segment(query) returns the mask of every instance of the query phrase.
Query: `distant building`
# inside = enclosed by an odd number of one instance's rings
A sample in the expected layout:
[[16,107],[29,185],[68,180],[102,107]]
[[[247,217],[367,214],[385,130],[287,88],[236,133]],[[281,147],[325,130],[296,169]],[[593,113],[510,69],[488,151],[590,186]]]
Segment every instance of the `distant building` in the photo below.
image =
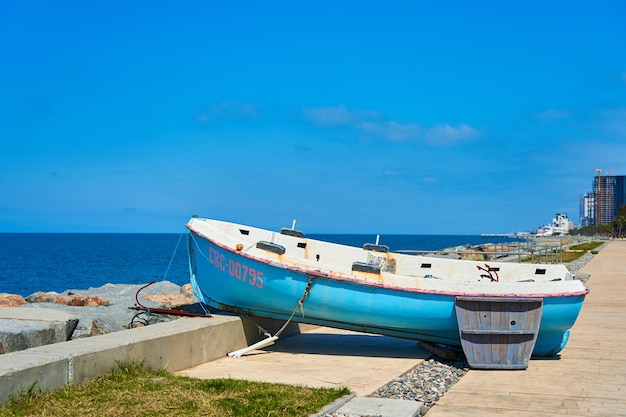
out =
[[551,224],[540,227],[537,231],[537,236],[544,236],[563,235],[568,234],[570,230],[574,229],[574,223],[568,220],[567,214],[563,213],[557,213],[553,219]]
[[617,215],[619,209],[622,205],[626,205],[626,176],[621,176],[599,175],[593,178],[592,187],[593,190],[581,198],[581,225],[582,223],[582,218],[587,218],[587,225],[599,225],[610,224]]
[[594,213],[594,207],[596,207],[595,193],[589,192],[580,196],[580,226],[583,227],[593,225]]

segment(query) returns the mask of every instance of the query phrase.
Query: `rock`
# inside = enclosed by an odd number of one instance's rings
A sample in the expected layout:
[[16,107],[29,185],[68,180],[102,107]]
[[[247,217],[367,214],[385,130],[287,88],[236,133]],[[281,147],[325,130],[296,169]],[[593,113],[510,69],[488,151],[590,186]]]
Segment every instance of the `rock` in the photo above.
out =
[[51,303],[63,305],[84,307],[107,306],[109,305],[109,301],[102,297],[96,295],[76,294],[73,292],[69,292],[65,295],[54,292],[37,292],[27,297],[27,301],[31,303]]
[[28,296],[26,299],[29,303],[54,303],[59,294],[55,292],[37,292]]
[[447,391],[454,384],[466,373],[469,366],[465,360],[450,361],[432,358],[421,363],[401,376],[393,380],[370,395],[371,397],[386,398],[392,398],[417,401],[425,403],[420,411],[423,416]]
[[42,316],[39,311],[21,307],[0,309],[0,352],[6,353],[28,349],[34,347],[70,340],[78,323],[78,319],[73,315],[60,311],[51,311]]
[[73,294],[73,295],[64,296],[60,296],[55,299],[54,303],[59,304],[71,306],[78,306],[82,307],[86,306],[88,307],[107,306],[110,304],[109,301],[99,296],[77,295]]
[[485,254],[479,252],[473,251],[468,251],[460,254],[460,259],[464,260],[483,261],[487,259]]
[[171,308],[178,309],[184,306],[187,306],[198,302],[198,301],[193,292],[191,284],[186,284],[179,288],[181,289],[177,292],[164,292],[143,294],[144,299],[153,303],[159,303],[165,308]]
[[0,293],[0,307],[17,307],[25,304],[28,302],[24,298],[19,295],[14,294]]
[[[76,339],[121,330],[128,329],[131,321],[138,312],[128,308],[137,306],[137,298],[142,305],[149,308],[195,309],[203,313],[189,283],[182,287],[168,281],[161,281],[148,286],[140,284],[106,284],[102,286],[85,290],[69,289],[61,293],[51,292],[39,292],[32,294],[26,298],[27,303],[20,308],[55,310],[63,311],[80,318],[71,338]],[[147,324],[178,319],[181,316],[156,314],[152,314],[147,320]]]
[[181,288],[181,294],[183,294],[190,298],[195,299],[195,295],[193,291],[192,285],[189,283],[184,285]]
[[118,323],[112,320],[105,318],[97,318],[92,320],[91,332],[90,336],[95,336],[99,335],[106,334],[118,331],[124,330],[127,328],[122,326]]
[[195,302],[192,298],[184,294],[179,293],[177,294],[146,294],[144,297],[146,300],[165,305],[172,307],[178,307],[191,304]]
[[[157,308],[159,303],[151,300],[160,300],[174,303],[174,305],[164,303],[163,307],[168,308],[193,305],[195,299],[184,295],[185,293],[181,286],[163,280],[147,287],[140,284],[106,284],[102,286],[85,290],[70,289],[60,293],[45,293],[41,292],[33,294],[26,299],[31,302],[20,308],[55,310],[64,311],[81,318],[73,334],[73,339],[88,337],[101,332],[122,330],[128,328],[131,321],[137,312],[128,308],[137,305],[136,292],[141,289],[138,297],[140,303],[149,308]],[[180,318],[178,316],[158,315],[154,314],[149,322],[167,321]]]

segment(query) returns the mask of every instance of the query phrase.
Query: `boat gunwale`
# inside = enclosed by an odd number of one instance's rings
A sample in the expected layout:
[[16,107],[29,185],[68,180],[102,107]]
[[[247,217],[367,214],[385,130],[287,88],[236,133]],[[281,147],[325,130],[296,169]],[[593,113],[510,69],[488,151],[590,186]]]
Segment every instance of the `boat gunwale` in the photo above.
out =
[[559,298],[585,296],[589,293],[590,289],[585,286],[583,290],[574,292],[544,293],[509,293],[505,294],[499,293],[486,293],[455,291],[447,291],[407,287],[387,285],[379,283],[356,279],[351,277],[345,277],[339,274],[333,275],[320,270],[304,268],[289,265],[283,262],[277,262],[271,259],[261,258],[249,254],[232,248],[214,239],[209,237],[188,223],[186,226],[190,231],[214,245],[232,254],[240,256],[259,263],[307,275],[325,279],[357,285],[372,287],[395,291],[423,294],[456,297],[482,297],[515,298],[523,297],[532,298]]

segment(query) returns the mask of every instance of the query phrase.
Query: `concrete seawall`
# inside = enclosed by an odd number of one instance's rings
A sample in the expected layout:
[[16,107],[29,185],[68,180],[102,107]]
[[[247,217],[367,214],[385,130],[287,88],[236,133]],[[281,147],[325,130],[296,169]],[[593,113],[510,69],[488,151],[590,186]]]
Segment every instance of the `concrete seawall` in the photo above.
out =
[[[70,383],[82,384],[111,371],[121,362],[143,362],[149,369],[162,369],[175,372],[225,356],[229,352],[245,347],[264,338],[255,322],[272,334],[284,323],[271,320],[255,320],[254,324],[249,320],[227,315],[214,315],[208,318],[186,318],[139,328],[47,345],[0,355],[0,405],[13,397],[17,397],[34,384],[43,391],[53,390]],[[296,324],[290,324],[283,337],[299,333],[301,328]]]

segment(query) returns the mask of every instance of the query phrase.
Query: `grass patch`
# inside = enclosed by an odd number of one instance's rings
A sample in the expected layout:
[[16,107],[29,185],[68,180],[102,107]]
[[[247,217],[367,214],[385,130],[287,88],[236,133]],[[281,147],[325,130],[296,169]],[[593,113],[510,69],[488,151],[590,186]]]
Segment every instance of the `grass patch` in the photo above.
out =
[[9,400],[0,410],[0,416],[107,416],[118,417],[123,415],[136,416],[203,416],[214,417],[221,416],[278,417],[308,416],[335,400],[350,393],[347,388],[315,388],[229,379],[202,380],[172,374],[166,371],[151,371],[139,364],[119,364],[119,368],[84,385],[69,385],[48,393],[43,393],[32,386],[18,398]]
[[563,251],[562,254],[562,262],[564,263],[568,263],[573,261],[581,257],[585,254],[585,252],[575,251]]
[[[585,254],[585,251],[568,251],[564,250],[562,253],[562,263],[568,263],[573,261],[579,258]],[[521,262],[525,263],[529,263],[533,262],[538,263],[550,263],[550,261],[557,258],[552,258],[546,259],[545,255],[540,258],[538,255],[535,255],[534,259],[531,257],[522,258]],[[556,257],[556,252],[552,255]],[[561,264],[560,258],[558,260]]]
[[594,242],[589,242],[570,246],[569,250],[576,250],[591,251],[596,249],[604,244],[606,242],[596,241],[592,241]]
[[[568,263],[576,260],[584,255],[589,250],[593,255],[598,253],[595,249],[603,245],[606,242],[594,241],[570,246],[568,250],[562,250],[562,263]],[[542,256],[541,261],[537,255],[535,257],[535,262],[546,262],[545,256]],[[522,258],[522,262],[528,263],[532,262],[532,257]],[[551,254],[555,255],[556,251]]]

